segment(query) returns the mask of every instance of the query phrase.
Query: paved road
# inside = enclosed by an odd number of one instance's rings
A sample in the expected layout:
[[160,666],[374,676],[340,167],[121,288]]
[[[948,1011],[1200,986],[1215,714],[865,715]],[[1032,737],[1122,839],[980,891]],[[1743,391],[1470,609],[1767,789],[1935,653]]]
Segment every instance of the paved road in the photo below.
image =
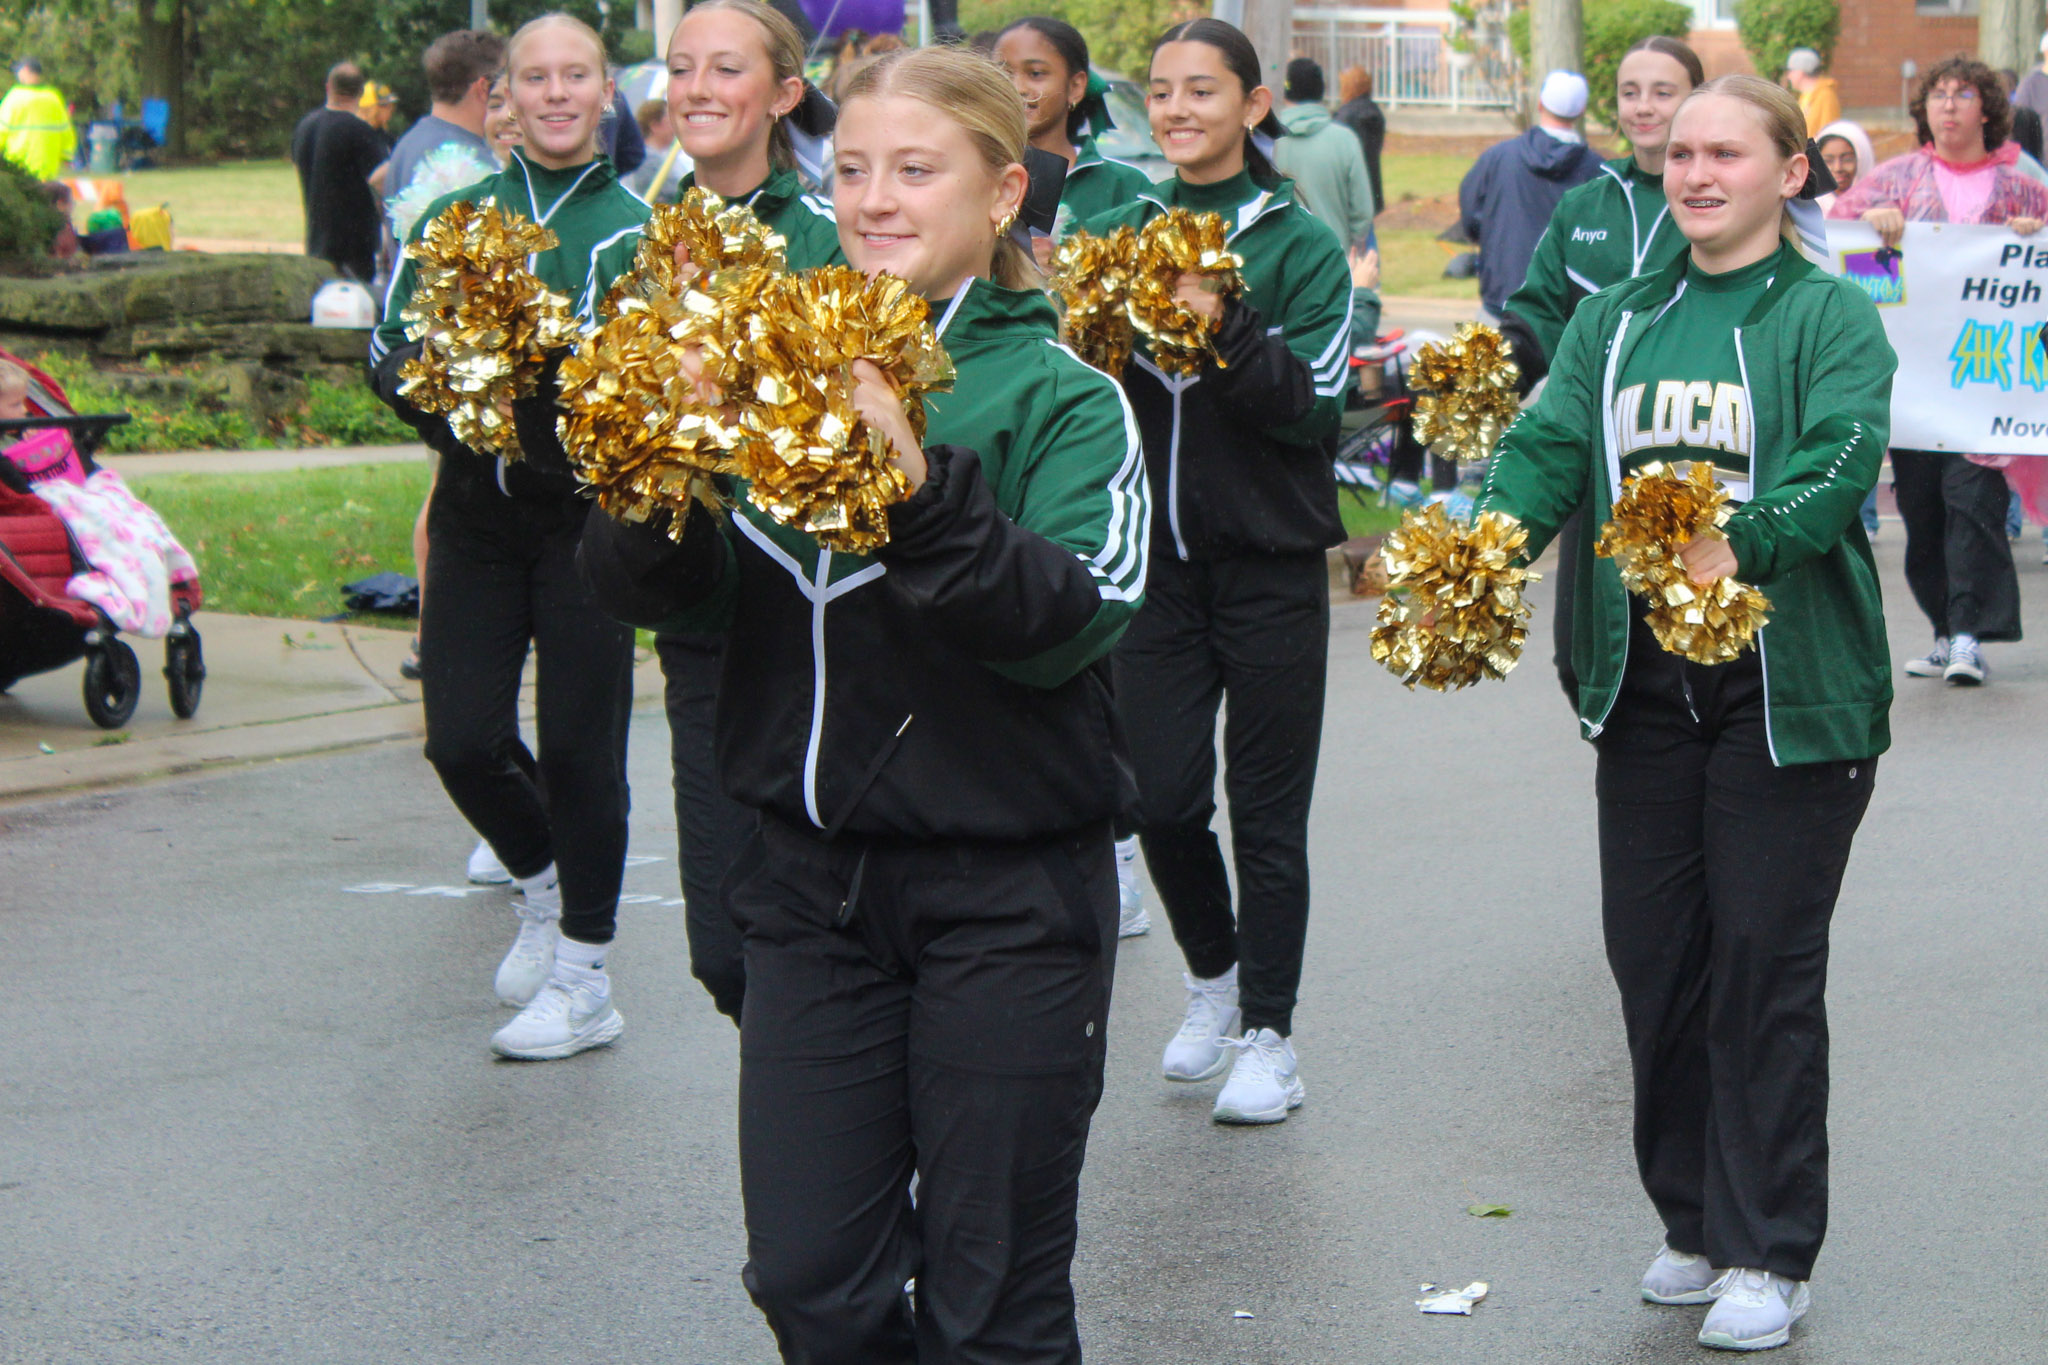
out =
[[[0,1360],[122,1362],[608,1360],[754,1365],[773,1351],[736,1278],[744,1250],[733,1162],[734,1037],[687,976],[656,714],[635,728],[636,854],[615,981],[629,1030],[616,1050],[540,1067],[491,1062],[489,974],[513,921],[501,896],[456,886],[468,839],[409,744],[300,760],[49,806],[0,810],[0,1037]],[[1589,761],[1539,660],[1510,681],[1449,698],[1407,695],[1368,662],[1365,610],[1339,609],[1332,701],[1314,835],[1318,900],[1298,1036],[1310,1098],[1280,1129],[1227,1131],[1207,1122],[1208,1088],[1169,1088],[1153,1070],[1179,1012],[1177,958],[1163,933],[1124,946],[1107,1087],[1087,1174],[1078,1280],[1090,1359],[1118,1364],[1695,1360],[1696,1310],[1651,1310],[1632,1289],[1660,1234],[1631,1174],[1619,1022],[1596,931]],[[2048,647],[1994,649],[1995,685],[1973,695],[1902,679],[1896,731],[1837,919],[1833,1004],[1835,1225],[1800,1339],[1781,1361],[2048,1361],[2040,1266],[2048,849],[2039,835],[2048,750]],[[1474,1318],[1422,1318],[1411,1304],[1420,1282],[1493,1284]],[[1899,649],[1922,637],[1898,581],[1896,531],[1883,543]],[[2030,561],[2023,580],[2042,639],[2048,572]],[[1475,1200],[1511,1205],[1506,1221],[1469,1218]]]

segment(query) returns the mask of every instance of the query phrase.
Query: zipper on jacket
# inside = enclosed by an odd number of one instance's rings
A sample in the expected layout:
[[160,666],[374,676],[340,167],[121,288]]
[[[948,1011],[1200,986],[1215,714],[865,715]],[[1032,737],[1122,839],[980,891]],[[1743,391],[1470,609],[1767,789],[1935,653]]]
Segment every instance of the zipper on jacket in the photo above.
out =
[[[1601,410],[1601,426],[1605,460],[1610,478],[1610,507],[1619,494],[1621,478],[1617,436],[1613,418],[1613,395],[1623,344],[1633,312],[1624,309],[1611,344],[1602,387]],[[1627,664],[1628,643],[1625,636],[1623,657],[1611,695],[1599,718],[1587,724],[1587,739],[1597,738],[1603,731],[1606,721],[1618,700]],[[1624,622],[1626,622],[1626,590],[1623,588]]]
[[1182,422],[1182,390],[1178,383],[1170,383],[1172,410],[1167,488],[1168,519],[1178,558],[1187,562],[1189,556],[1180,526],[1178,477]]
[[1647,239],[1643,237],[1633,193],[1625,173],[1616,171],[1611,166],[1603,166],[1603,170],[1614,179],[1623,192],[1625,205],[1629,211],[1631,223],[1632,278],[1642,275],[1645,256],[1657,233],[1669,213],[1668,205],[1661,209],[1651,226]]

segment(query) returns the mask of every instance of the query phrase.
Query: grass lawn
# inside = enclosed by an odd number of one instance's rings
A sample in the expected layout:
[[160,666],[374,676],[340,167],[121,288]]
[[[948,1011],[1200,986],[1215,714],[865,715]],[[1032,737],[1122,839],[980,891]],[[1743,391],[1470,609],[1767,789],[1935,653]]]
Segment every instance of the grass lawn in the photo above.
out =
[[[385,569],[412,574],[411,529],[430,480],[431,466],[423,462],[367,465],[249,475],[162,474],[131,479],[136,494],[154,508],[197,561],[209,611],[313,619],[343,611],[339,585]],[[399,626],[407,623],[396,616],[383,623]]]
[[159,204],[169,205],[176,234],[183,237],[247,240],[298,245],[304,241],[304,224],[296,172],[289,161],[279,159],[136,171],[123,176],[127,201],[132,209]]
[[1378,233],[1382,271],[1382,294],[1455,299],[1478,299],[1476,279],[1446,280],[1441,273],[1454,252],[1434,238],[1456,218],[1455,193],[1473,158],[1457,152],[1403,152],[1382,155],[1383,183],[1394,214],[1381,217]]
[[1349,493],[1340,492],[1340,508],[1347,535],[1354,537],[1384,533],[1397,526],[1401,514],[1399,509],[1380,506],[1376,495],[1367,494],[1370,506],[1363,505]]

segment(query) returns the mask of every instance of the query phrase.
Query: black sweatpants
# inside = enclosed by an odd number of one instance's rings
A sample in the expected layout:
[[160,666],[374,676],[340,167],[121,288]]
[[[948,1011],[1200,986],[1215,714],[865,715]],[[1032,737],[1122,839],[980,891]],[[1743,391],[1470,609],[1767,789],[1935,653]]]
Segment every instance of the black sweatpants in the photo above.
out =
[[[1081,1360],[1070,1273],[1077,1232],[1078,1185],[1091,1118],[1101,1093],[1118,905],[1109,826],[1016,846],[825,844],[764,816],[764,860],[733,886],[733,906],[746,931],[746,992],[741,1031],[740,1156],[749,1250],[745,1281],[791,1365],[1051,1365]],[[914,1313],[903,1286],[916,1278]]]
[[[1139,794],[1139,829],[1147,867],[1192,974],[1209,979],[1236,966],[1244,1030],[1268,1027],[1289,1036],[1301,972],[1310,899],[1307,827],[1321,738],[1328,650],[1329,586],[1324,554],[1312,552],[1192,562],[1156,553],[1148,574],[1146,600],[1113,656],[1117,700],[1127,733]],[[1216,716],[1227,695],[1223,747],[1238,901],[1233,918],[1230,884],[1215,831]]]
[[675,634],[657,636],[656,647],[665,678],[666,713],[671,742],[672,779],[691,971],[711,995],[716,1008],[738,1023],[746,984],[741,932],[724,894],[726,875],[735,857],[753,836],[758,816],[726,795],[716,775],[714,755],[716,705],[724,655],[723,635]]
[[[605,613],[583,584],[575,559],[587,504],[578,500],[524,501],[507,497],[487,480],[444,472],[432,495],[420,646],[427,756],[459,810],[515,877],[528,877],[556,864],[563,904],[562,931],[579,942],[604,943],[612,939],[626,851],[628,798],[623,749],[631,699],[632,633]],[[506,738],[515,735],[518,688],[530,643],[535,653],[539,784],[521,769]]]
[[1766,731],[1763,674],[1757,654],[1714,667],[1690,664],[1659,649],[1640,620],[1635,624],[1623,689],[1596,744],[1604,929],[1609,961],[1621,995],[1635,1088],[1635,1149],[1642,1179],[1674,1249],[1707,1256],[1712,1266],[1762,1268],[1800,1281],[1809,1277],[1826,1229],[1828,1036],[1824,1001],[1829,927],[1852,841],[1874,788],[1875,758],[1773,767]]
[[1906,531],[1905,574],[1917,604],[1932,622],[1936,637],[1968,633],[1983,641],[2015,641],[2021,638],[2019,585],[2006,528],[2010,493],[2002,472],[1973,463],[1958,453],[1890,450],[1898,509]]

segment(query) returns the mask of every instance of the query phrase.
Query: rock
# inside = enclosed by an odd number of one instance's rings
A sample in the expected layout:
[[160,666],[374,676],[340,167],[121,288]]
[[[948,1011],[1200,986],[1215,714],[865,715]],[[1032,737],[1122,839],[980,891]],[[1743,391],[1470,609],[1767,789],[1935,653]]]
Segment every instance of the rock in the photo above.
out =
[[368,331],[315,327],[303,322],[223,323],[178,321],[109,329],[95,345],[94,354],[113,360],[154,355],[171,364],[210,358],[259,361],[294,372],[331,366],[362,366],[368,353]]
[[300,323],[309,317],[312,294],[332,274],[327,264],[301,256],[278,254],[219,255],[181,252],[143,253],[105,259],[87,271],[48,279],[0,279],[0,328],[64,332],[101,332],[123,326],[172,322],[183,325],[260,321]]

